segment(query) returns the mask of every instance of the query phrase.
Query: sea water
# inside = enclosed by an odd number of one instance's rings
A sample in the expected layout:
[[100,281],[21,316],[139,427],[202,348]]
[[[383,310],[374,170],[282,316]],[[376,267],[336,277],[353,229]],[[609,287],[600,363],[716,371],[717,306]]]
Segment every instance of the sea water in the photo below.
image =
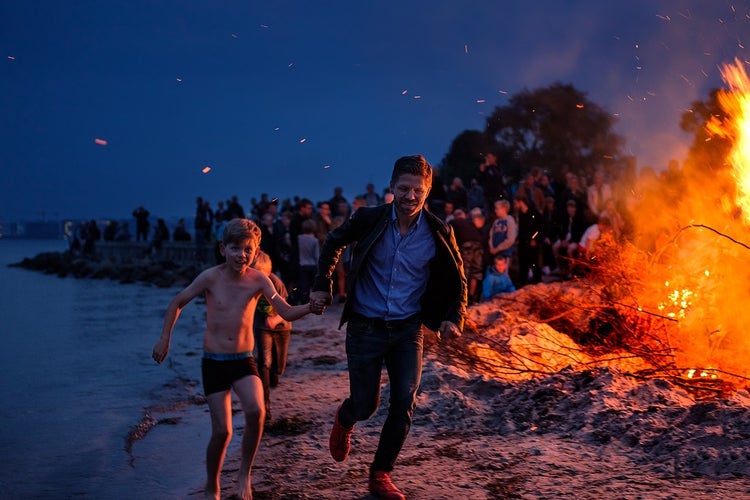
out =
[[[183,311],[173,336],[172,348],[166,361],[158,366],[151,358],[152,349],[160,333],[167,304],[178,290],[112,281],[66,278],[6,265],[45,251],[64,251],[66,242],[55,240],[0,240],[0,368],[0,495],[4,498],[185,498],[195,495],[205,479],[204,452],[210,426],[205,405],[187,403],[191,393],[200,393],[200,353],[205,307],[199,303],[191,303]],[[169,425],[155,425],[141,440],[133,440],[134,431],[149,415]]]

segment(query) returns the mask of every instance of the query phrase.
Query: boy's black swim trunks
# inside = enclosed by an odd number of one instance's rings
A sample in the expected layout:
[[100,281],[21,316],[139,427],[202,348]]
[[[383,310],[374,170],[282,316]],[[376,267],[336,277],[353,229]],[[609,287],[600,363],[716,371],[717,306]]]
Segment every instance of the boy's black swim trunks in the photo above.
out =
[[233,383],[241,378],[252,375],[259,377],[259,373],[252,352],[248,352],[227,354],[217,354],[204,352],[201,365],[204,390],[206,396],[216,392],[221,392],[230,390]]

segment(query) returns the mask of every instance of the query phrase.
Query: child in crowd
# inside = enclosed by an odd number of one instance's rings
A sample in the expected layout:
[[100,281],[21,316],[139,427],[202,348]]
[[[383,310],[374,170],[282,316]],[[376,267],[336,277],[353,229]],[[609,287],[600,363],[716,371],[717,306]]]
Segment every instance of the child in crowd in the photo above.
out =
[[516,242],[518,231],[515,219],[509,214],[511,205],[509,201],[505,199],[501,199],[494,202],[495,219],[490,229],[489,240],[489,250],[491,255],[502,255],[508,257],[512,255],[514,243]]
[[[261,296],[258,300],[255,311],[254,326],[254,331],[256,346],[256,360],[263,387],[265,406],[265,418],[268,422],[271,418],[270,403],[270,389],[277,386],[279,377],[285,370],[290,339],[292,323],[283,319],[274,309],[265,297]],[[286,300],[288,296],[287,290],[282,280],[272,272],[272,262],[270,256],[264,252],[260,251],[253,267],[267,275],[271,280],[277,293]]]
[[253,356],[254,343],[253,328],[254,315],[258,299],[262,294],[279,314],[290,322],[311,312],[322,313],[322,308],[308,304],[291,306],[278,294],[269,278],[263,272],[250,268],[258,254],[261,231],[251,220],[237,218],[228,222],[223,232],[220,250],[225,261],[200,273],[195,280],[173,298],[167,308],[161,335],[153,350],[152,358],[160,364],[167,356],[174,326],[183,308],[195,297],[206,295],[206,326],[203,341],[202,375],[205,393],[210,413],[212,430],[206,453],[207,474],[206,495],[220,500],[220,475],[228,444],[232,434],[232,418],[231,389],[235,391],[245,416],[245,426],[242,441],[242,459],[238,475],[239,498],[252,499],[251,468],[261,439],[265,413],[262,396],[263,388]]
[[488,267],[483,281],[482,300],[487,301],[500,294],[509,293],[515,291],[516,289],[508,274],[508,257],[498,252],[494,257],[493,265]]

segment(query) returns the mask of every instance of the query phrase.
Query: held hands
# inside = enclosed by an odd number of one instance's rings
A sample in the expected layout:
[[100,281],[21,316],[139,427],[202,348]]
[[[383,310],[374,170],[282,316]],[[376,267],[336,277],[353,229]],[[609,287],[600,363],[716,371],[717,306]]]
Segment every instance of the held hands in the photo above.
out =
[[461,337],[461,332],[457,326],[453,323],[449,321],[443,321],[441,324],[437,333],[439,339],[444,339],[449,340]]
[[315,314],[319,315],[323,313],[329,304],[330,305],[332,302],[332,296],[328,293],[324,291],[315,291],[310,293],[310,311]]

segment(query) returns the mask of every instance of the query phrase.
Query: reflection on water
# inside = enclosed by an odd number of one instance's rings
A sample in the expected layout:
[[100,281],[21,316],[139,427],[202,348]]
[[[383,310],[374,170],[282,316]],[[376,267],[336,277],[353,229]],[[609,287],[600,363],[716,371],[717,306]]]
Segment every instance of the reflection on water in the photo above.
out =
[[175,419],[180,423],[171,429],[156,428],[144,441],[134,444],[132,457],[126,450],[127,432],[143,418],[146,409],[194,391],[199,377],[199,361],[193,354],[200,351],[203,311],[200,305],[188,305],[178,323],[169,362],[159,367],[150,358],[151,349],[159,334],[166,305],[176,291],[136,285],[123,285],[110,281],[63,279],[6,265],[45,251],[64,249],[63,241],[0,240],[0,327],[4,344],[0,357],[3,375],[0,379],[0,450],[0,489],[4,498],[64,498],[78,496],[85,498],[183,498],[203,480],[203,436],[185,437],[186,426],[209,425],[201,407],[178,410]]

